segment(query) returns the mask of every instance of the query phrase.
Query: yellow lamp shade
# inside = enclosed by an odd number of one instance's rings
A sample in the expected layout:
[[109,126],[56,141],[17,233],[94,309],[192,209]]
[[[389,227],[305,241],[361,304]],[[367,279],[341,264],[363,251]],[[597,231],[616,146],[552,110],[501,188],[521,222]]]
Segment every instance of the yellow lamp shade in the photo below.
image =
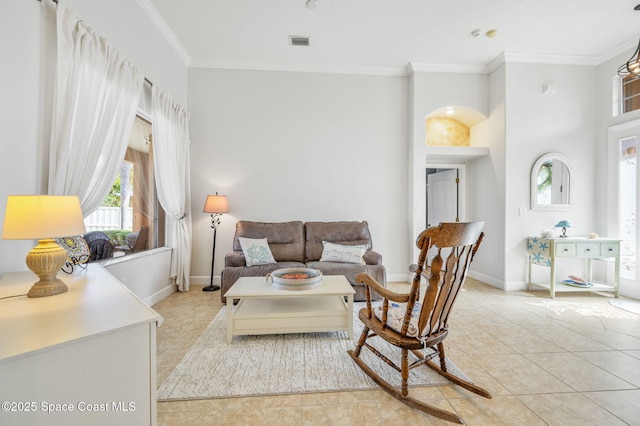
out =
[[2,238],[12,240],[23,240],[64,237],[84,234],[86,230],[78,196],[26,195],[10,195],[8,197],[2,232]]

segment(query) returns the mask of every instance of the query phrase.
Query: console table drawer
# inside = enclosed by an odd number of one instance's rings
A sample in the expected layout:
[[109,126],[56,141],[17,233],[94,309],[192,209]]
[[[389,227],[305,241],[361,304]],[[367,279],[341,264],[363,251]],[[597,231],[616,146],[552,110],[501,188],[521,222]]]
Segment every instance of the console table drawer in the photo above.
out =
[[600,243],[576,243],[576,256],[587,257],[596,257],[600,256]]
[[576,256],[576,245],[572,243],[557,243],[555,246],[555,255],[560,257],[561,256],[565,256],[572,257]]
[[615,243],[610,244],[608,243],[604,243],[600,245],[600,256],[603,257],[614,257],[619,255],[619,244]]

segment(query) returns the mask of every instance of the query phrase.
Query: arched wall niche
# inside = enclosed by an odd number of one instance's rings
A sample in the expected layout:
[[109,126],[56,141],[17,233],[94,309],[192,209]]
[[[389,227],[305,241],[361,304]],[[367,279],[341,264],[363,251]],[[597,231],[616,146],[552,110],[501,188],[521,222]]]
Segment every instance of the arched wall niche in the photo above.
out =
[[472,108],[456,105],[458,106],[445,106],[437,109],[428,114],[425,118],[425,144],[428,146],[445,146],[466,147],[473,146],[471,128],[477,124],[487,119],[485,115]]

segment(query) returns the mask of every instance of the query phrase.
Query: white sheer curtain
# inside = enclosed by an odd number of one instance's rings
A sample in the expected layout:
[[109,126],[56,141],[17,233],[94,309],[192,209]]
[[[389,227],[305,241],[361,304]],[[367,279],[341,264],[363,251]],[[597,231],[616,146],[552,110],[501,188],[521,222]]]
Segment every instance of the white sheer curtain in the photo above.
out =
[[128,61],[120,57],[107,40],[99,36],[61,3],[57,5],[57,68],[52,127],[48,194],[78,195],[85,217],[96,209],[108,193],[123,160],[134,121],[144,78]]
[[167,214],[167,245],[173,248],[171,275],[176,278],[176,283],[180,291],[188,291],[191,259],[191,242],[192,236],[191,225],[190,192],[190,164],[188,123],[189,119],[188,113],[168,95],[154,85],[152,89],[152,124],[154,171],[159,201]]

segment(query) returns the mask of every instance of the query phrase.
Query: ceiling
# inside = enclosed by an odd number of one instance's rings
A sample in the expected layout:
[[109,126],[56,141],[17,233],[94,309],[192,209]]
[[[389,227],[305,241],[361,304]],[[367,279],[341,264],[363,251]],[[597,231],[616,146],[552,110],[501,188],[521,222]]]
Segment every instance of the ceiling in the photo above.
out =
[[[405,73],[408,64],[446,71],[485,71],[503,55],[525,62],[598,64],[635,47],[640,33],[640,11],[633,11],[640,0],[317,0],[317,9],[306,8],[306,0],[138,0],[189,66],[201,67],[393,74]],[[309,47],[289,46],[289,36],[310,36]],[[486,31],[497,29],[495,38],[486,37]],[[470,33],[479,28],[482,34],[474,38]]]

